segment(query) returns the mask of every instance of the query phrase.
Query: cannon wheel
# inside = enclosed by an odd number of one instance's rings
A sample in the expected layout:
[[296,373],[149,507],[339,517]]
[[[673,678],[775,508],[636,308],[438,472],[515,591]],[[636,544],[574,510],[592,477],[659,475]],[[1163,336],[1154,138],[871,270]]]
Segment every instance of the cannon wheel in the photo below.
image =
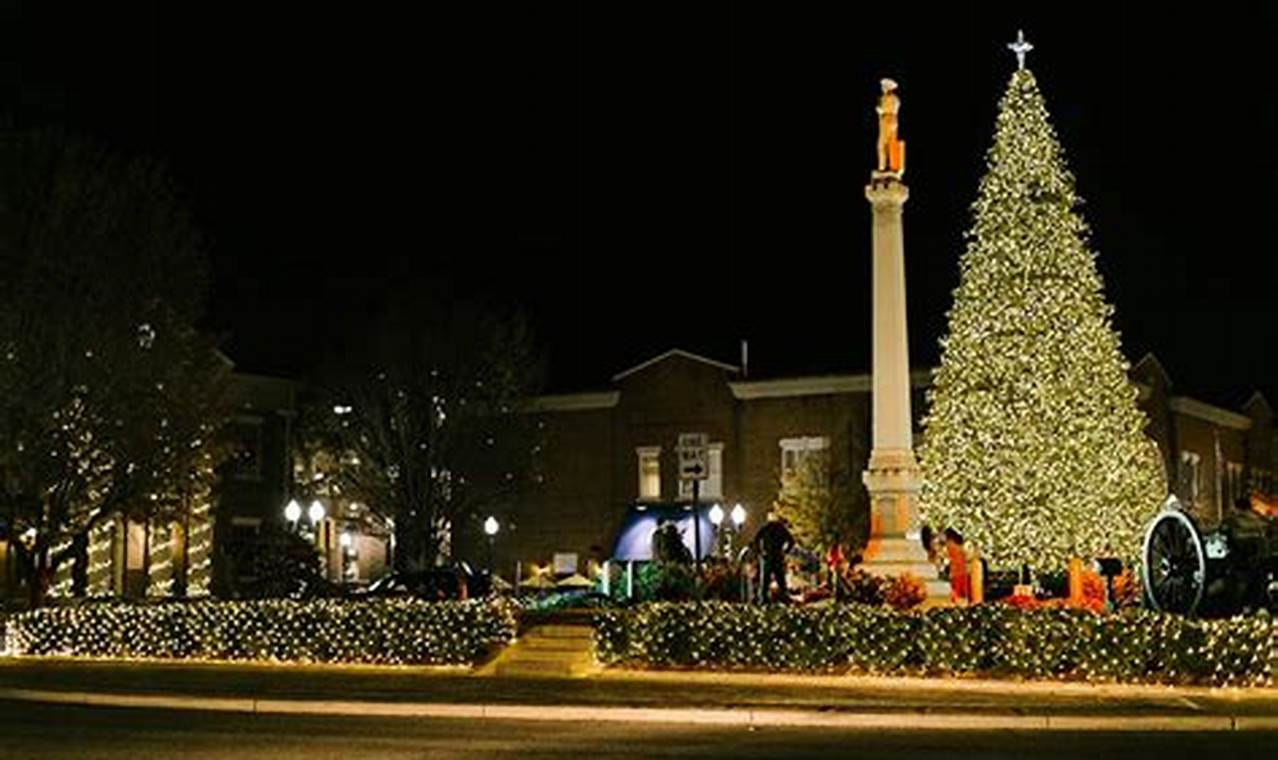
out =
[[1142,580],[1148,602],[1156,610],[1188,615],[1193,615],[1202,599],[1206,580],[1206,558],[1202,536],[1190,518],[1178,509],[1168,509],[1159,514],[1147,525],[1143,546]]

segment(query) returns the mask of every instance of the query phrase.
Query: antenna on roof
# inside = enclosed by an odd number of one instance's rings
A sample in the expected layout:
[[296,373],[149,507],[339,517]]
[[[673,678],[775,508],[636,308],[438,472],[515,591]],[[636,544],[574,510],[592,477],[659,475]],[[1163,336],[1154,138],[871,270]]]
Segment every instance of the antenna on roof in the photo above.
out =
[[748,377],[748,339],[742,339],[741,342],[741,362],[740,360],[741,371],[743,379]]

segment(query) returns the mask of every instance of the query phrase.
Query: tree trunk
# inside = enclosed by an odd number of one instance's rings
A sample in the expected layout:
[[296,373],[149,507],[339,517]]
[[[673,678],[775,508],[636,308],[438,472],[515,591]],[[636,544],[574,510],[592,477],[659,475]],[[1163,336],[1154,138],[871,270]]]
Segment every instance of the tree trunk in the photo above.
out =
[[422,552],[424,541],[420,524],[410,515],[402,515],[395,523],[395,550],[393,559],[394,567],[397,572],[408,572],[424,568]]
[[30,609],[35,609],[43,605],[47,577],[48,555],[48,548],[43,546],[37,546],[28,568],[28,604]]

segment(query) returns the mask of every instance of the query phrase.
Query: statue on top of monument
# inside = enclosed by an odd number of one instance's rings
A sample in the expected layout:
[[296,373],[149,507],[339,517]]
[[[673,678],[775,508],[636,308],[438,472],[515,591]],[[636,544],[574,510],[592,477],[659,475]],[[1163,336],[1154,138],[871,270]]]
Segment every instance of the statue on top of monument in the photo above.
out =
[[900,108],[900,98],[896,94],[897,83],[889,78],[884,78],[880,81],[882,92],[876,110],[879,120],[879,131],[877,147],[879,172],[892,172],[899,176],[904,172],[905,143],[898,138],[898,115]]

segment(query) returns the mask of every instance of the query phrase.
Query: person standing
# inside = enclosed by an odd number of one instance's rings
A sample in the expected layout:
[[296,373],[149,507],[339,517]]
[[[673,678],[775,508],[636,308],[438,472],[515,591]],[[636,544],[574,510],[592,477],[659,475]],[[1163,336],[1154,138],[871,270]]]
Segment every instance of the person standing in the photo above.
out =
[[971,598],[971,593],[969,577],[967,569],[967,560],[964,548],[964,540],[961,534],[953,528],[946,528],[944,532],[946,551],[949,564],[949,574],[951,590],[951,601],[957,604],[967,604]]
[[836,537],[832,537],[826,557],[826,562],[829,573],[830,591],[836,601],[839,596],[839,587],[843,571],[846,566],[846,559],[841,545]]
[[1235,605],[1244,610],[1264,608],[1267,582],[1266,565],[1270,551],[1267,541],[1268,528],[1264,518],[1254,511],[1250,498],[1240,497],[1234,501],[1234,508],[1225,518],[1222,526],[1229,543],[1231,572]]
[[760,598],[765,601],[768,599],[772,580],[776,580],[783,602],[789,602],[789,594],[786,576],[786,555],[795,545],[795,541],[784,520],[774,512],[769,512],[767,523],[757,532],[754,542],[764,564],[764,570],[760,582]]

